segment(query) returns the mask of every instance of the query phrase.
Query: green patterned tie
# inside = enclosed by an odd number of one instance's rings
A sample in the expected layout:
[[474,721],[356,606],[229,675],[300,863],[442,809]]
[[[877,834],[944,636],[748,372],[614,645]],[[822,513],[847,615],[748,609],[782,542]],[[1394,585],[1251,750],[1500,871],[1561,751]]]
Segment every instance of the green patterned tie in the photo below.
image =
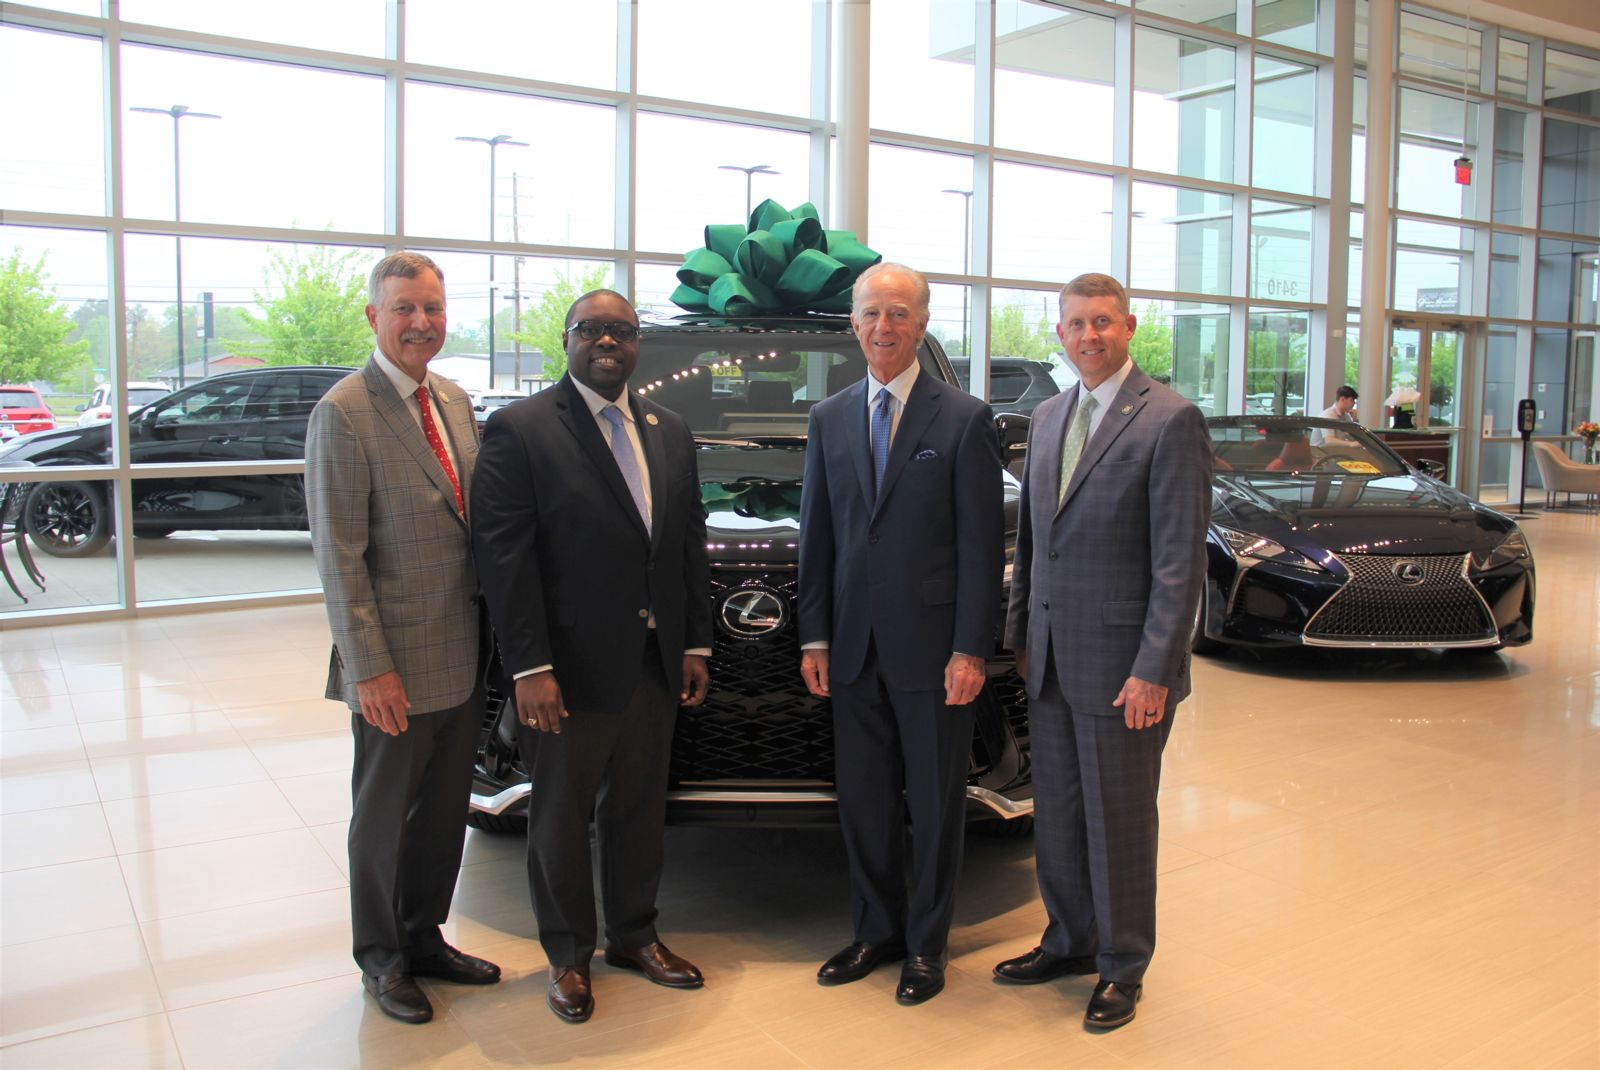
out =
[[1079,403],[1074,418],[1065,436],[1062,449],[1061,470],[1058,497],[1058,505],[1065,497],[1074,472],[1088,437],[1093,412],[1098,403],[1092,394],[1085,393]]

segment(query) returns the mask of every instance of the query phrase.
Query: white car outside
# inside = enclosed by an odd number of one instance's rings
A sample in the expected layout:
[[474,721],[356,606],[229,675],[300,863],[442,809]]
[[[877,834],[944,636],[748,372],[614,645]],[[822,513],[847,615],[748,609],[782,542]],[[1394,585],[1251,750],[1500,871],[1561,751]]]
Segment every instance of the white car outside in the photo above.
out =
[[[172,392],[170,385],[157,381],[135,381],[129,383],[126,392],[127,412],[131,413]],[[102,384],[97,387],[86,405],[82,409],[78,421],[78,426],[86,426],[109,420],[111,413],[111,384]]]

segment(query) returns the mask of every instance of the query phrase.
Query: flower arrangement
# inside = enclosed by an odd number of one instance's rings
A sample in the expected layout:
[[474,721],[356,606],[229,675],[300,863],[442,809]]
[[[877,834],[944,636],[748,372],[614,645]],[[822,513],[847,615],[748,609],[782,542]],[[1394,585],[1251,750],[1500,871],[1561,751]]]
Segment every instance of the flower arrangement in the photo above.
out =
[[1595,448],[1597,439],[1600,439],[1600,425],[1593,421],[1584,421],[1573,428],[1573,433],[1583,438],[1589,450]]

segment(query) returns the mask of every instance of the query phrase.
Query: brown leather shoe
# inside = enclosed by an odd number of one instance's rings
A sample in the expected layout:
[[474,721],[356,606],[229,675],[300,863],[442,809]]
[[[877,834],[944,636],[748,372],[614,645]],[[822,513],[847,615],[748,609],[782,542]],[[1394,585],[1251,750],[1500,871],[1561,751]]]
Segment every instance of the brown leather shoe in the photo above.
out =
[[701,972],[691,963],[672,952],[658,941],[636,950],[630,950],[609,946],[604,950],[604,961],[611,966],[640,971],[650,980],[660,985],[675,988],[699,988],[705,984]]
[[589,966],[552,967],[546,1002],[552,1011],[563,1020],[574,1024],[588,1021],[594,1010],[594,1002],[591,992]]

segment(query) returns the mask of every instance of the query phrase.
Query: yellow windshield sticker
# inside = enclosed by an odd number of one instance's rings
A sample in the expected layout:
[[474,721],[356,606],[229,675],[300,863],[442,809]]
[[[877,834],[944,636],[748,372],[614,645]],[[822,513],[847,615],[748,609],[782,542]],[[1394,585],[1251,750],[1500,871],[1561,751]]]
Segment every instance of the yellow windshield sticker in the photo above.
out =
[[1338,464],[1341,469],[1352,474],[1373,475],[1379,474],[1379,469],[1370,462],[1358,460],[1339,460]]

